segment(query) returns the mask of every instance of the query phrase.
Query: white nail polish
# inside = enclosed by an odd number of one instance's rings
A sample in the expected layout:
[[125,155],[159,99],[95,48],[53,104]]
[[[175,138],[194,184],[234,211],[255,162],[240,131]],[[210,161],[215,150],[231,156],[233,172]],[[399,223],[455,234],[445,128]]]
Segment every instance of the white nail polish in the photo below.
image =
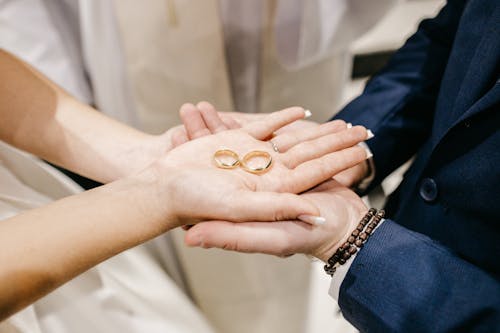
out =
[[369,159],[373,157],[373,156],[372,152],[368,149],[366,149],[366,159]]
[[346,125],[347,129],[349,129],[353,127],[352,123],[347,123]]
[[308,118],[312,116],[312,114],[310,110],[305,110],[304,113],[304,118]]
[[325,224],[326,220],[325,218],[320,216],[305,215],[301,215],[297,217],[299,218],[298,219],[304,222],[314,225],[321,225]]
[[369,129],[367,129],[367,139],[365,140],[368,140],[374,137],[374,136],[373,132]]

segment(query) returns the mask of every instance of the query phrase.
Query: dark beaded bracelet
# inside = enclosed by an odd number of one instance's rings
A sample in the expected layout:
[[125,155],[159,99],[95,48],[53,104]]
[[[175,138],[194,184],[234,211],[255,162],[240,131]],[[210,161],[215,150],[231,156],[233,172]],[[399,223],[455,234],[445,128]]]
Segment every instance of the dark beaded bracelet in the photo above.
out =
[[371,208],[360,221],[357,227],[351,234],[351,235],[346,242],[342,244],[328,261],[328,265],[334,266],[342,257],[342,253],[354,243],[359,235],[363,231],[364,227],[372,218],[377,212],[377,209]]
[[347,239],[328,260],[326,265],[323,267],[326,273],[332,276],[335,272],[337,267],[344,264],[361,248],[362,248],[370,236],[383,218],[385,214],[384,210],[378,211],[372,207],[361,220],[356,228]]

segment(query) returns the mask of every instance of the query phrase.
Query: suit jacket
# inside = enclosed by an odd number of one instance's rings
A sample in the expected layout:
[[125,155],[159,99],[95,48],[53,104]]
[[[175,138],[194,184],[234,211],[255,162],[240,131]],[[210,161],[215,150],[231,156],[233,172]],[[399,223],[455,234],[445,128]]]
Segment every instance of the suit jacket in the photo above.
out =
[[387,205],[388,219],[377,230],[356,257],[341,286],[339,303],[345,317],[362,332],[500,332],[500,79],[500,2],[496,0],[450,0],[436,18],[421,22],[418,30],[394,56],[386,67],[368,83],[363,94],[348,105],[337,117],[372,129],[376,137],[367,142],[373,153],[376,170],[375,186],[398,166],[416,154],[416,158],[398,189],[390,197]]

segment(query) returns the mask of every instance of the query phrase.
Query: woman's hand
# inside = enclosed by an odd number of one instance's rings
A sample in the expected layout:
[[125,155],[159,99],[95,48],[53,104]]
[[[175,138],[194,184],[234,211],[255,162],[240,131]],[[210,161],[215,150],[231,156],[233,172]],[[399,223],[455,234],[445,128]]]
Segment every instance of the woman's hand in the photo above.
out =
[[[149,171],[157,183],[160,194],[160,206],[165,206],[171,219],[178,225],[209,219],[224,219],[233,221],[294,219],[301,215],[310,215],[317,216],[317,209],[306,200],[289,193],[300,193],[330,178],[339,172],[358,163],[366,158],[366,152],[355,144],[366,139],[367,133],[363,127],[346,128],[344,123],[340,121],[321,125],[319,129],[299,131],[294,135],[278,135],[273,140],[281,153],[275,152],[269,142],[262,141],[278,129],[296,120],[304,118],[305,113],[302,108],[291,108],[270,115],[260,121],[253,122],[239,129],[228,130],[220,123],[211,124],[211,130],[217,134],[198,138],[178,147],[167,154]],[[273,164],[268,173],[256,175],[239,168],[228,170],[216,168],[212,158],[216,151],[224,148],[231,149],[241,157],[251,151],[266,151],[273,159]]]
[[[192,140],[224,130],[232,129],[242,127],[231,116],[225,115],[219,115],[212,105],[206,102],[201,102],[195,105],[188,103],[182,105],[179,112],[183,124],[171,128],[162,134],[158,135],[147,135],[137,142],[124,158],[130,159],[130,164],[135,165],[135,172],[140,171],[158,159],[162,157],[168,152],[178,146]],[[131,170],[127,170],[126,174],[132,174]]]
[[241,252],[252,253],[262,253],[280,256],[286,256],[297,253],[302,253],[314,256],[325,262],[331,257],[336,250],[347,238],[368,209],[357,195],[347,188],[332,180],[302,195],[306,199],[319,208],[321,215],[327,220],[323,225],[313,226],[300,221],[260,222],[235,223],[224,221],[212,221],[199,224],[193,227],[186,233],[185,240],[186,244],[191,246],[212,247]]
[[[352,188],[356,186],[368,175],[369,169],[367,161],[364,161],[348,169],[343,171],[336,175],[335,178],[339,183],[347,187]],[[314,128],[319,129],[321,125],[315,122],[307,120],[299,120],[288,125],[276,131],[276,134],[286,134],[295,135],[296,132]],[[218,112],[223,117],[229,117],[241,124],[246,124],[263,119],[267,115],[263,113],[252,114],[235,112]],[[338,121],[336,119],[333,123]]]

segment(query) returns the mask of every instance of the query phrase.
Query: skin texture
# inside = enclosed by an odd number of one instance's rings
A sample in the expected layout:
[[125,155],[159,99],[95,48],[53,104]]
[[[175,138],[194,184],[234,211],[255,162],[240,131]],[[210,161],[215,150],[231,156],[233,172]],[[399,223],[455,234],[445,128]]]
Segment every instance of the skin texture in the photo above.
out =
[[[304,117],[304,109],[292,108],[271,114],[262,119],[242,126],[224,116],[217,119],[218,113],[204,104],[183,106],[181,112],[184,122],[191,124],[185,129],[179,128],[157,137],[147,135],[110,119],[90,108],[79,103],[26,64],[7,53],[0,51],[0,120],[0,139],[85,176],[110,183],[90,191],[66,198],[0,222],[0,320],[6,318],[69,280],[110,257],[179,226],[207,220],[224,220],[232,222],[289,220],[305,214],[315,216],[321,212],[307,197],[292,193],[300,193],[330,178],[336,173],[353,166],[366,158],[365,152],[355,145],[367,137],[365,128],[333,129],[320,136],[304,132],[298,135],[304,140],[276,138],[290,148],[277,154],[265,139],[284,126]],[[248,173],[240,169],[230,170],[219,169],[213,163],[211,155],[222,146],[230,146],[240,154],[255,150],[269,151],[275,161],[269,172],[260,176]]]
[[[262,253],[285,257],[295,253],[302,253],[314,256],[325,262],[330,258],[340,245],[344,243],[368,209],[360,198],[347,187],[357,184],[367,173],[366,163],[362,162],[336,174],[334,180],[330,180],[303,194],[302,197],[306,198],[319,208],[321,216],[327,220],[325,224],[317,226],[313,226],[297,220],[274,222],[257,222],[235,223],[227,221],[211,221],[196,225],[187,232],[185,239],[187,245],[208,248],[220,248],[226,250],[248,253]],[[280,151],[289,151],[296,141],[304,140],[315,133],[321,136],[323,131],[330,133],[338,133],[346,129],[346,124],[340,121],[335,121],[320,125],[308,121],[300,120],[280,129],[272,140],[278,146]],[[248,123],[250,119],[262,119],[262,115],[240,116],[234,115],[241,123]]]
[[197,224],[188,231],[185,236],[185,243],[189,246],[195,246],[207,248],[218,248],[226,250],[248,253],[261,253],[285,257],[297,253],[301,253],[313,256],[325,262],[330,258],[339,246],[344,243],[368,209],[356,194],[336,181],[332,180],[317,187],[301,195],[315,205],[326,220],[324,224],[315,226],[296,220],[273,222],[255,222],[235,223],[227,221],[213,221]]
[[[364,161],[356,165],[337,174],[334,178],[341,184],[347,187],[352,188],[356,186],[367,176],[369,169],[367,162]],[[310,130],[322,131],[325,127],[325,125],[335,127],[341,120],[335,120],[321,125],[315,122],[306,120],[301,120],[290,124],[275,132],[276,134],[296,136],[299,132]],[[259,113],[255,114],[232,112],[220,112],[221,116],[226,117],[230,117],[239,123],[244,124],[258,120],[261,120],[266,114]],[[284,149],[281,143],[273,139],[273,141],[279,147],[281,152]]]

